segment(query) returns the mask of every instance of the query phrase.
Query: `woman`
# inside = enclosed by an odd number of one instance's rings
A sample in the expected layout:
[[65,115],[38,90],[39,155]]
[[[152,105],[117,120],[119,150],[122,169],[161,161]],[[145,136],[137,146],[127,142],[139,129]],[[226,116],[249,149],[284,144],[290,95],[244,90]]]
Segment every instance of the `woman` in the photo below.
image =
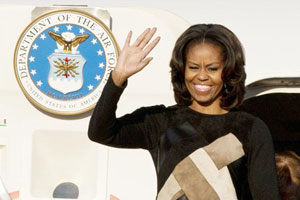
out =
[[115,147],[128,148],[141,148],[149,150],[153,159],[156,169],[158,182],[158,192],[157,199],[162,200],[203,200],[220,199],[224,200],[243,199],[256,199],[273,200],[280,199],[277,180],[272,140],[267,127],[261,120],[234,108],[241,104],[245,90],[244,54],[240,42],[232,32],[223,26],[211,24],[198,24],[190,27],[180,36],[175,45],[170,64],[175,98],[177,105],[166,107],[162,105],[141,108],[132,113],[116,119],[115,114],[118,100],[124,89],[128,78],[145,67],[153,59],[146,57],[159,41],[159,36],[146,47],[157,29],[148,29],[138,37],[134,43],[130,45],[131,32],[129,33],[115,69],[112,74],[92,115],[89,128],[89,138],[93,141]]
[[277,173],[279,179],[280,187],[280,192],[283,200],[299,200],[300,198],[300,158],[295,152],[291,151],[283,151],[285,152],[276,153],[275,156],[276,161]]

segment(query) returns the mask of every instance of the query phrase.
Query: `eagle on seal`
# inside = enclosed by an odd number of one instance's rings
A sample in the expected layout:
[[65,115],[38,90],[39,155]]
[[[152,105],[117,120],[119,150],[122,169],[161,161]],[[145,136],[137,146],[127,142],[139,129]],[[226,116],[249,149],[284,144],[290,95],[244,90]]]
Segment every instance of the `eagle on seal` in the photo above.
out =
[[76,36],[74,33],[70,32],[63,32],[62,34],[58,34],[51,31],[48,31],[49,35],[55,40],[59,49],[62,49],[63,46],[63,52],[72,52],[72,47],[76,47],[81,43],[85,41],[89,38],[90,35],[88,34]]

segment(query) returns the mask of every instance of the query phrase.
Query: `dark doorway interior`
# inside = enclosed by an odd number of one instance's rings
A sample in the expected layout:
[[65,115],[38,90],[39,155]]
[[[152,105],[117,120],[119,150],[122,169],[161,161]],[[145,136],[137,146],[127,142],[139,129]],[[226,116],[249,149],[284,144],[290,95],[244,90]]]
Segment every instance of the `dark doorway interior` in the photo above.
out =
[[243,104],[240,108],[262,119],[268,126],[273,137],[275,150],[277,152],[285,150],[291,150],[295,152],[300,155],[300,93],[273,93],[271,94],[267,94],[260,96],[252,97],[245,100]]

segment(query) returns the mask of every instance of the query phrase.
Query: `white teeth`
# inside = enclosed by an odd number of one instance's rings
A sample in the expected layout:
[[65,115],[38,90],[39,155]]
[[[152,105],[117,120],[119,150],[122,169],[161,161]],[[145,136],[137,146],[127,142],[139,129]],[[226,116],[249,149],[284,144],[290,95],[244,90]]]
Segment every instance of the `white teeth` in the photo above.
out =
[[194,86],[198,89],[207,89],[211,88],[211,86],[205,85],[196,85]]

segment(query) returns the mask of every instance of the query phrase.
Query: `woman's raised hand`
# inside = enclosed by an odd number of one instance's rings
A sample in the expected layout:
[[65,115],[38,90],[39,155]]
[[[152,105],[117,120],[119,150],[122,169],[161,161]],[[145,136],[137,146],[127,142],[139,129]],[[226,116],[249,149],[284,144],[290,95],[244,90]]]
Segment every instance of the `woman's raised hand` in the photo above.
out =
[[128,35],[124,46],[122,50],[118,59],[117,65],[112,73],[112,77],[114,82],[117,86],[121,86],[129,77],[138,72],[142,70],[153,58],[151,57],[146,57],[157,44],[161,37],[156,37],[147,47],[147,45],[155,33],[157,28],[151,28],[153,29],[148,28],[140,35],[132,45],[130,45],[131,36],[133,35],[131,30]]

